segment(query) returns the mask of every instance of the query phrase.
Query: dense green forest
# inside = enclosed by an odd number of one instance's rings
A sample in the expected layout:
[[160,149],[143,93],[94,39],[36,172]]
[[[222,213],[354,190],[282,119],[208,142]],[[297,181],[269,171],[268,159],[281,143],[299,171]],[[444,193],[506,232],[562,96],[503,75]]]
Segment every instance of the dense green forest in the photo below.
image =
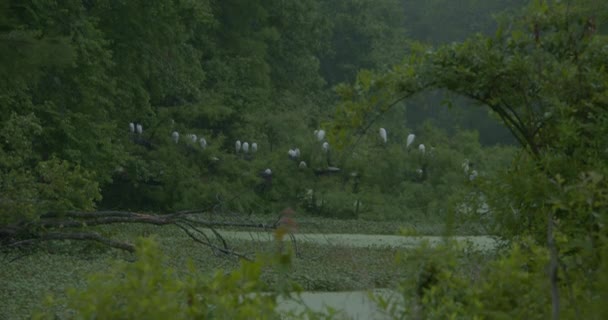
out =
[[[608,6],[599,0],[542,1],[358,0],[245,1],[227,0],[33,0],[21,1],[1,0],[0,11],[0,251],[5,256],[42,255],[54,240],[87,240],[138,254],[138,261],[116,269],[131,277],[127,282],[110,285],[113,276],[103,275],[66,303],[73,317],[106,319],[173,316],[185,319],[214,318],[276,318],[277,295],[257,296],[238,302],[244,294],[269,290],[267,278],[281,295],[296,290],[293,283],[264,274],[267,266],[280,278],[297,257],[285,252],[251,258],[230,248],[214,227],[259,226],[261,221],[278,221],[270,226],[278,240],[297,234],[292,224],[315,218],[322,231],[332,234],[352,222],[351,233],[393,234],[416,235],[485,235],[502,243],[490,253],[474,253],[446,239],[443,245],[406,250],[396,264],[406,276],[384,281],[400,288],[404,302],[396,309],[378,297],[390,317],[411,316],[418,319],[601,318],[608,289],[608,254],[606,226],[608,209]],[[229,277],[179,270],[180,277],[165,273],[158,244],[150,239],[136,240],[140,233],[111,228],[119,224],[174,225],[196,242],[201,228],[211,228],[223,244],[218,247],[203,239],[214,251],[252,260],[230,270]],[[81,259],[74,249],[95,252],[71,242],[62,242],[70,259]],[[137,277],[152,279],[139,287]],[[41,319],[60,315],[42,312]],[[307,317],[332,318],[310,312]],[[0,273],[6,285],[12,280]]]
[[[40,1],[29,4],[5,2],[3,6],[3,117],[3,195],[2,221],[10,222],[32,218],[49,211],[99,208],[141,210],[158,212],[205,207],[215,203],[217,193],[229,198],[235,189],[243,196],[232,204],[241,210],[268,211],[297,203],[297,197],[314,178],[285,161],[288,149],[299,148],[309,168],[326,166],[321,150],[314,142],[313,131],[324,127],[332,121],[337,96],[331,90],[337,83],[353,81],[359,69],[385,70],[402,59],[412,41],[427,29],[412,18],[412,36],[408,35],[408,11],[415,12],[396,1],[303,1],[296,3],[282,1],[241,4],[228,1],[206,2],[159,2],[113,1],[56,3]],[[504,130],[483,111],[462,111],[457,122],[443,111],[434,95],[428,95],[409,108],[382,119],[395,143],[400,135],[438,129],[438,135],[455,135],[455,129],[486,128],[485,137]],[[396,183],[383,181],[387,172],[369,172],[367,186],[397,191]],[[245,159],[234,152],[235,140],[255,142],[260,151]],[[261,171],[272,168],[275,188],[255,193]],[[129,130],[129,123],[142,125],[141,135]],[[490,143],[512,143],[510,139],[496,136]],[[178,144],[172,142],[171,132],[179,133]],[[489,20],[479,30],[494,28]],[[492,8],[479,8],[479,14],[489,13]],[[464,22],[453,29],[470,29]],[[348,162],[350,171],[362,169]],[[207,142],[204,149],[199,146],[201,137]],[[391,155],[398,162],[402,154]],[[404,171],[400,164],[392,169]],[[188,141],[196,134],[196,143]]]

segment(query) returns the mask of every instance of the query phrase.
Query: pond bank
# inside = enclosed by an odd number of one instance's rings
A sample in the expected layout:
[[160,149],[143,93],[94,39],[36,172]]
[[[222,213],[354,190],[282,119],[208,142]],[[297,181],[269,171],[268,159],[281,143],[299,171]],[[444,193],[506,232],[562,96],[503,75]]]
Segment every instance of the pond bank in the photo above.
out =
[[[435,246],[445,241],[446,237],[436,236],[409,236],[387,235],[347,234],[325,234],[297,233],[294,235],[297,242],[305,242],[323,245],[344,246],[363,248],[370,247],[412,248],[414,248],[427,241],[431,246]],[[266,241],[274,241],[274,236],[272,232],[256,232],[225,230],[218,230],[222,236],[228,239],[239,240]],[[493,250],[498,245],[498,241],[492,237],[488,236],[454,236],[448,238],[463,243],[470,243],[474,249],[485,251]],[[211,230],[204,230],[208,235],[213,237]],[[289,236],[284,239],[289,241]]]

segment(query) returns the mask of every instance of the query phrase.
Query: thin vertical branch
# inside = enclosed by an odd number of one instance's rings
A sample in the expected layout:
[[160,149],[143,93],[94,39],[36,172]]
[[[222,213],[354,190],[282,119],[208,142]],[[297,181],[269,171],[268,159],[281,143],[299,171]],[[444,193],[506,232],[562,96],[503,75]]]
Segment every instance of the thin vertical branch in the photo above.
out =
[[554,236],[553,220],[554,220],[553,210],[550,209],[548,214],[547,231],[547,243],[550,253],[549,276],[551,286],[552,306],[552,320],[559,320],[560,316],[560,301],[558,283],[558,254]]

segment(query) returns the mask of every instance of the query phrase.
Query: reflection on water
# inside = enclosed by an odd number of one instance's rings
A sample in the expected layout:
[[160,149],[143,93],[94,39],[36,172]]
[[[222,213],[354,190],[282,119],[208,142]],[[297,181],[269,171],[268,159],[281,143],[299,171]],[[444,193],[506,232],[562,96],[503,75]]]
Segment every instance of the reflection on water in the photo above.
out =
[[[349,292],[304,292],[300,294],[301,301],[283,300],[279,300],[279,311],[284,312],[290,311],[298,313],[304,311],[306,307],[318,312],[325,311],[326,307],[330,307],[341,312],[337,319],[380,319],[390,319],[390,317],[382,312],[370,298],[370,293],[365,291],[351,291]],[[395,293],[388,290],[374,290],[372,294],[378,294],[386,298],[392,297]]]

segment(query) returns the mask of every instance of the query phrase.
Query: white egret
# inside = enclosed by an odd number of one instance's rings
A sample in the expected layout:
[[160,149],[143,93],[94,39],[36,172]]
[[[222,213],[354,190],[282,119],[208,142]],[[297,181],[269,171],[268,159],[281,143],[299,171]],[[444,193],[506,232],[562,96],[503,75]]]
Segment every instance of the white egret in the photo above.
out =
[[197,136],[195,134],[191,134],[190,137],[190,138],[192,142],[192,143],[196,143],[197,141]]
[[173,131],[171,136],[173,141],[177,144],[179,140],[179,133],[177,131]]
[[321,129],[317,131],[316,134],[318,141],[323,141],[325,137],[325,131]]
[[354,205],[355,210],[357,211],[362,208],[362,201],[360,200],[355,200]]
[[258,147],[257,143],[253,142],[251,145],[251,149],[252,153],[256,153],[258,148]]
[[272,173],[271,169],[269,168],[268,168],[264,170],[264,174],[267,175],[271,175]]
[[424,154],[425,152],[425,148],[424,144],[420,144],[418,148],[421,153]]
[[202,149],[205,149],[207,145],[206,139],[203,137],[202,136],[199,140],[199,143]]
[[470,169],[469,164],[469,160],[467,159],[465,159],[462,164],[461,166],[465,174],[469,174],[468,173]]
[[387,143],[387,132],[385,128],[380,128],[379,131],[380,136],[384,143]]
[[301,161],[299,164],[299,168],[302,169],[306,169],[307,167],[306,163],[305,161]]
[[142,134],[143,130],[143,128],[141,124],[136,124],[136,130],[138,134]]
[[298,158],[300,157],[300,149],[298,148],[297,147],[294,151],[295,157]]
[[135,131],[135,126],[133,122],[129,123],[129,128],[131,133],[134,133]]
[[469,180],[472,181],[476,179],[478,175],[478,172],[476,170],[472,170],[470,175],[469,176]]
[[296,158],[295,150],[291,149],[289,149],[288,152],[289,157],[292,159]]
[[413,134],[409,134],[407,138],[407,142],[406,147],[408,147],[413,143],[415,139],[415,135]]
[[329,151],[329,147],[330,147],[328,142],[324,142],[322,146],[322,147],[324,151],[324,152],[328,152]]
[[242,145],[242,148],[244,153],[248,153],[249,151],[249,144],[248,142],[244,142]]
[[235,148],[237,154],[241,149],[241,141],[239,140],[238,139],[235,143]]

